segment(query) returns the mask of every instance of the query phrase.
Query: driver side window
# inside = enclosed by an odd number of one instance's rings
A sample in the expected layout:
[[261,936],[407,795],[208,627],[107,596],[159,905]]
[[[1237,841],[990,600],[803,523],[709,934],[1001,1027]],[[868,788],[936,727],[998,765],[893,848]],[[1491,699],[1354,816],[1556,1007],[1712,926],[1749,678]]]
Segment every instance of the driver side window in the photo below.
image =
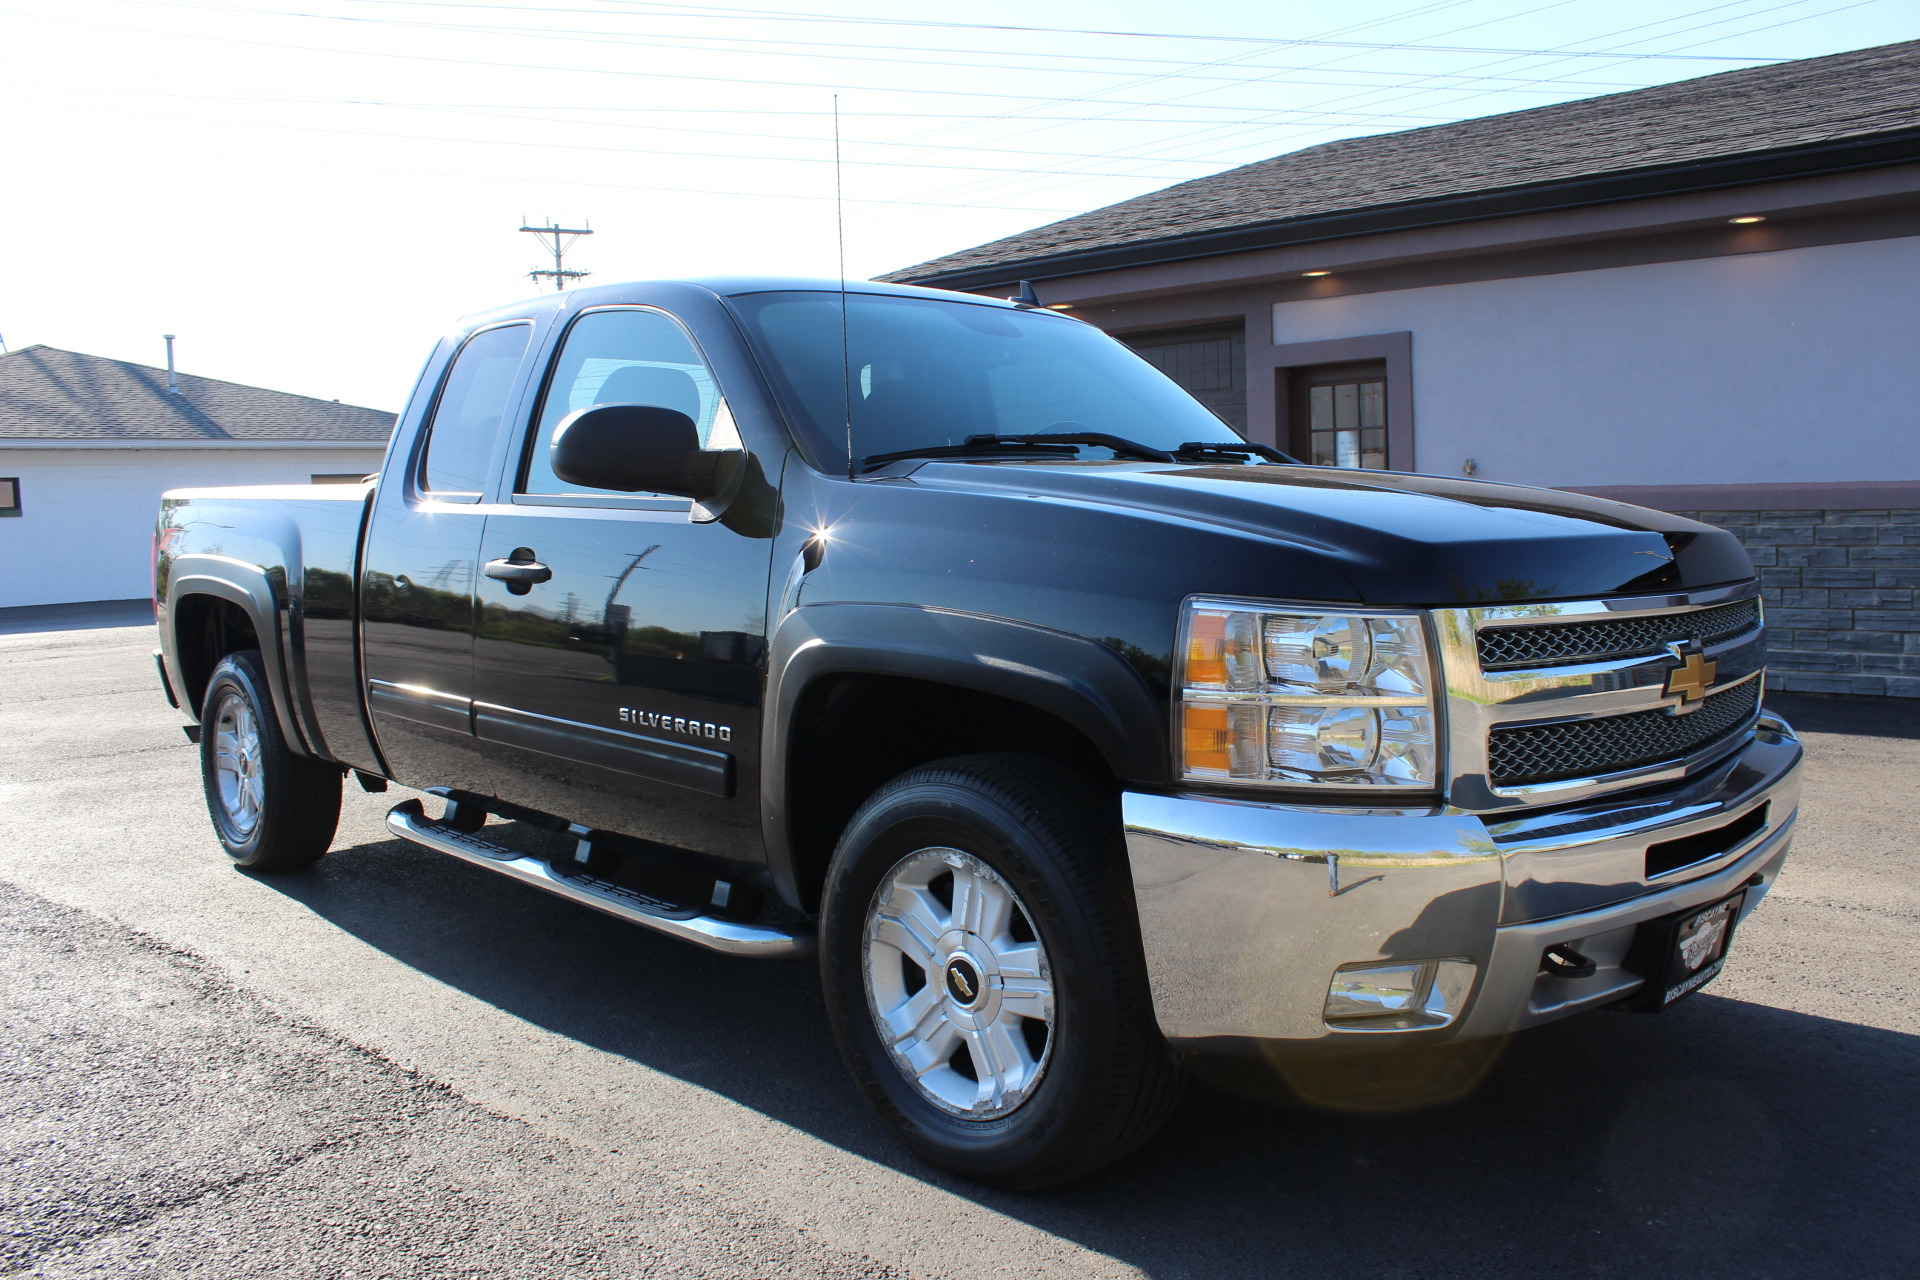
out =
[[702,449],[729,450],[743,447],[717,383],[686,332],[674,319],[656,310],[634,309],[588,313],[577,320],[565,338],[530,438],[516,492],[535,495],[608,493],[560,480],[552,471],[550,446],[555,429],[572,412],[600,404],[642,404],[676,409],[694,420]]

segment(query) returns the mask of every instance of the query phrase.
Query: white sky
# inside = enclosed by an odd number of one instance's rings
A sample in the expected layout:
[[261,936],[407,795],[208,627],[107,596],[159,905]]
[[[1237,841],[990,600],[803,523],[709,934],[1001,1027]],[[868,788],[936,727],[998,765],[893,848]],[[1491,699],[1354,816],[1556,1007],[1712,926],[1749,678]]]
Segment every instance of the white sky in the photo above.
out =
[[1131,0],[975,0],[964,7],[913,0],[741,0],[760,9],[617,0],[0,0],[0,108],[7,112],[0,333],[13,350],[34,342],[159,365],[172,331],[183,371],[382,408],[398,408],[435,336],[460,315],[532,293],[526,271],[547,264],[521,219],[592,223],[567,264],[594,272],[588,283],[691,274],[835,274],[832,95],[841,95],[848,275],[863,278],[1214,171],[1343,136],[1391,131],[1920,36],[1920,0],[1346,0],[1339,4],[1221,0],[1201,8]]

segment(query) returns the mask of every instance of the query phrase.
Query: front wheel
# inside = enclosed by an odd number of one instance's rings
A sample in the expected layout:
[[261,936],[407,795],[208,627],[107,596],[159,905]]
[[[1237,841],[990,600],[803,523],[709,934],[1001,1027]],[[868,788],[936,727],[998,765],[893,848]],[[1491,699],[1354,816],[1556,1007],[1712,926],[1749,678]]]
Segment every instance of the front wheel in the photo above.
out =
[[1183,1072],[1154,1023],[1114,803],[1093,783],[1051,761],[1008,753],[951,759],[905,773],[870,798],[849,823],[829,871],[821,920],[821,962],[829,1012],[843,1056],[869,1101],[911,1150],[938,1167],[995,1184],[1029,1189],[1069,1180],[1118,1158],[1152,1134],[1177,1098]]
[[201,767],[208,808],[222,846],[240,869],[263,872],[291,870],[309,865],[325,853],[337,828],[343,776],[339,768],[310,757],[295,755],[286,744],[274,712],[264,668],[258,650],[228,654],[213,671],[202,705]]

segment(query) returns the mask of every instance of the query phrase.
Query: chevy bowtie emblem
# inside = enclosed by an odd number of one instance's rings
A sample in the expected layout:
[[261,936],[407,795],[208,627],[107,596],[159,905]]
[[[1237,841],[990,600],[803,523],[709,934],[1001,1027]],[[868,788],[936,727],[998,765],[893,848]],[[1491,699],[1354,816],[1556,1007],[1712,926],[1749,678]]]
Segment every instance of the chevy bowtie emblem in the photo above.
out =
[[1687,653],[1683,663],[1669,672],[1663,691],[1668,696],[1680,696],[1682,705],[1705,698],[1717,675],[1717,662],[1705,658],[1699,652]]

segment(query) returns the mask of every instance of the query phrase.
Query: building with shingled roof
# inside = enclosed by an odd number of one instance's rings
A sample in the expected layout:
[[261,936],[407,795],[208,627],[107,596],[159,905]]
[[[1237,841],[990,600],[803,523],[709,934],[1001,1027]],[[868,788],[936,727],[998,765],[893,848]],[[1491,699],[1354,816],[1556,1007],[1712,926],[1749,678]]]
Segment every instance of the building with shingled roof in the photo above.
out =
[[36,345],[0,356],[0,517],[0,559],[0,607],[133,599],[150,595],[152,535],[161,495],[166,490],[193,486],[354,482],[379,468],[395,414],[191,375],[171,375],[163,369]]
[[1760,568],[1772,631],[1771,687],[1920,697],[1920,156],[1920,41],[1740,70],[1551,106],[1314,146],[1178,185],[891,273],[886,280],[1005,296],[1029,280],[1041,301],[1116,334],[1251,438],[1334,468],[1408,470],[1571,489],[1691,514],[1738,531]]

